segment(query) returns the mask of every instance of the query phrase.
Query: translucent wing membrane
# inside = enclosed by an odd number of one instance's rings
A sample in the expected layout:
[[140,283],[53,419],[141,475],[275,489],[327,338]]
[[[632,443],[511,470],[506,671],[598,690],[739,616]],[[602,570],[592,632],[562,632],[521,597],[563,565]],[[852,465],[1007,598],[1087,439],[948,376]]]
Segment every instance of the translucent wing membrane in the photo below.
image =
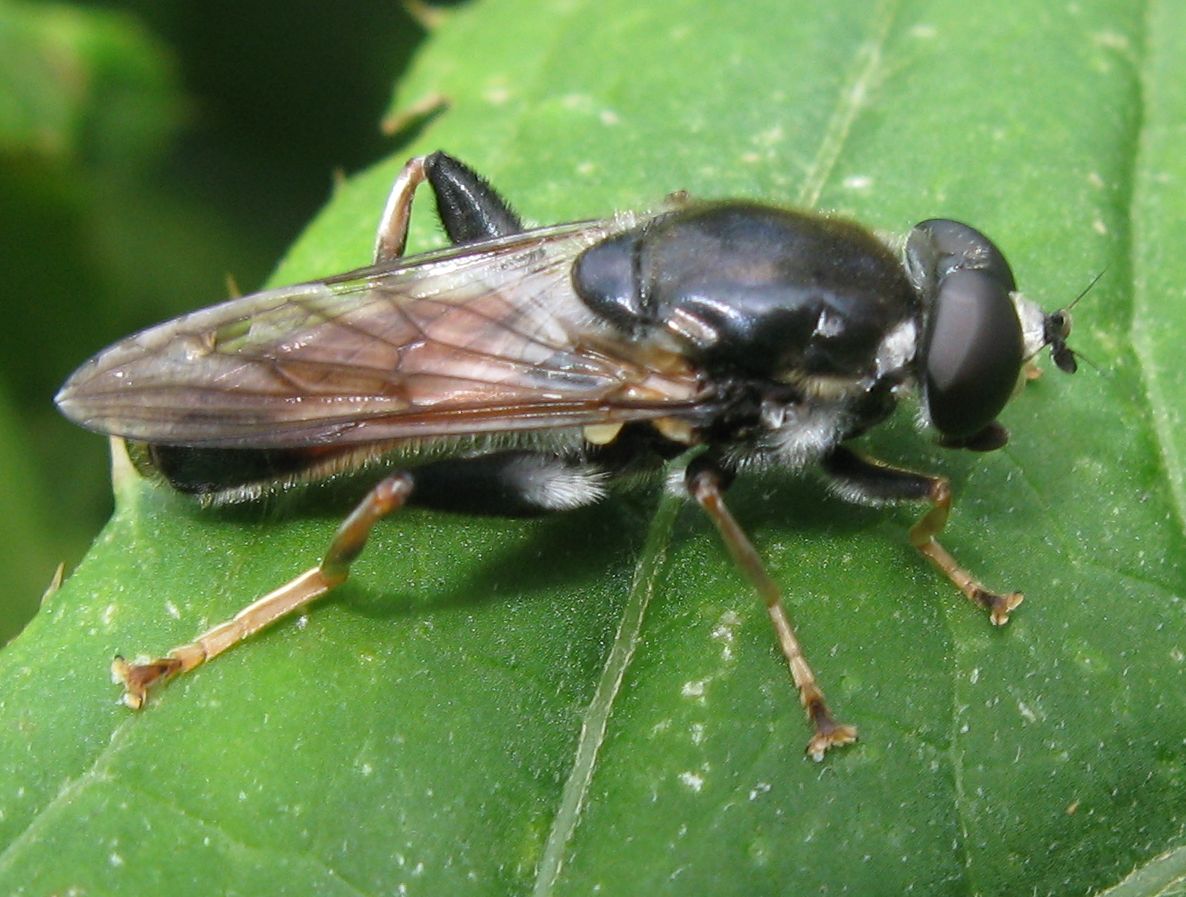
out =
[[313,283],[259,293],[206,309],[141,332],[101,352],[70,379],[57,399],[65,414],[90,429],[152,443],[214,447],[279,448],[325,443],[354,444],[404,438],[562,427],[660,417],[689,406],[699,386],[680,359],[650,350],[636,358],[623,357],[623,340],[609,340],[572,290],[569,272],[578,253],[612,231],[613,223],[582,223],[538,230],[488,242],[447,249]]

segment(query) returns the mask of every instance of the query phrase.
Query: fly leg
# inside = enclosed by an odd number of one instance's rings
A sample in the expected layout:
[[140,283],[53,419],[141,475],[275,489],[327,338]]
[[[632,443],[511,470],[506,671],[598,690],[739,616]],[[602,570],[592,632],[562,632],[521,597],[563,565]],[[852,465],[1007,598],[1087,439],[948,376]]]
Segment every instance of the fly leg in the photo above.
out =
[[936,537],[945,527],[951,508],[951,490],[949,481],[944,477],[927,475],[891,466],[860,455],[844,447],[838,447],[822,461],[823,470],[835,481],[841,496],[853,501],[874,504],[900,500],[929,501],[932,506],[910,530],[910,542],[970,600],[987,611],[993,624],[999,626],[1006,624],[1010,613],[1024,600],[1021,592],[1001,594],[988,590],[945,549],[941,546]]
[[438,215],[452,243],[461,244],[519,233],[522,229],[522,222],[506,202],[487,181],[463,163],[439,151],[426,156],[415,157],[407,162],[394,182],[379,223],[374,252],[375,264],[387,262],[402,256],[405,250],[413,198],[417,187],[427,180],[436,198]]
[[405,471],[387,477],[375,486],[340,526],[321,562],[317,565],[247,606],[230,619],[215,626],[192,641],[174,648],[161,658],[130,663],[117,656],[112,665],[113,679],[125,687],[124,702],[133,709],[140,709],[147,700],[148,689],[191,670],[276,621],[300,609],[346,580],[351,565],[361,552],[375,523],[405,505],[413,489],[413,477]]
[[450,240],[456,245],[511,235],[523,231],[523,223],[504,198],[482,177],[465,164],[439,150],[425,158],[425,168],[428,180],[436,198],[438,215]]
[[730,477],[717,464],[701,455],[689,466],[686,476],[686,487],[715,525],[734,560],[765,603],[781,650],[789,665],[792,678],[814,732],[805,751],[815,760],[820,761],[828,748],[854,742],[858,736],[855,727],[836,722],[803,652],[790,620],[781,602],[780,590],[766,570],[756,550],[725,504],[722,494]]
[[396,179],[386,201],[377,230],[374,252],[374,263],[379,264],[391,261],[402,256],[405,252],[412,204],[416,188],[426,179],[425,162],[427,157],[419,156],[407,161]]

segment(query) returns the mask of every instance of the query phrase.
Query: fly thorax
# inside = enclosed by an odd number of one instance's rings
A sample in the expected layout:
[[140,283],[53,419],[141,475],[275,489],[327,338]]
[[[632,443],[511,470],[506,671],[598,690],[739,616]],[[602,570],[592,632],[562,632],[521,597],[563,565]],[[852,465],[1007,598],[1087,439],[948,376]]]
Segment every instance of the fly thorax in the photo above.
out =
[[898,259],[869,232],[841,220],[738,201],[694,204],[656,217],[590,246],[574,262],[571,281],[576,294],[597,319],[635,342],[661,332],[695,365],[705,370],[782,383],[801,376],[864,377],[874,371],[876,351],[885,334],[913,315],[917,299]]

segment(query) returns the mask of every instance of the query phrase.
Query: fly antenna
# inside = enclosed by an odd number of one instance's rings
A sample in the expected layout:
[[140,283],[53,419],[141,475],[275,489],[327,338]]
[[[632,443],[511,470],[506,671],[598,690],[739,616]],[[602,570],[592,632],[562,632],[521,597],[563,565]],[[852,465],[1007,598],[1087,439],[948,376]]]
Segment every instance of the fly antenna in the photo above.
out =
[[1105,268],[1101,269],[1091,280],[1083,290],[1076,296],[1074,300],[1061,310],[1067,313],[1076,306],[1095,286],[1107,271],[1106,265]]
[[[1077,369],[1077,357],[1082,357],[1067,344],[1071,329],[1071,309],[1080,302],[1102,277],[1106,271],[1104,267],[1067,306],[1045,316],[1044,325],[1044,343],[1050,346],[1052,358],[1058,368],[1067,373],[1074,373]],[[1099,371],[1098,366],[1085,359],[1093,369]]]

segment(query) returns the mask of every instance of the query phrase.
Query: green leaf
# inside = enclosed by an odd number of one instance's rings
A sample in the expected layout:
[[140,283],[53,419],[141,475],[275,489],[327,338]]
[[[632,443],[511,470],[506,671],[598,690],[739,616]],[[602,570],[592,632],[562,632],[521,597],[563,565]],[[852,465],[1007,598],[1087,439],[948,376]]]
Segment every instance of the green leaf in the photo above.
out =
[[[491,0],[450,14],[399,88],[397,111],[437,92],[451,101],[398,156],[346,183],[279,270],[282,282],[365,262],[382,198],[404,156],[442,146],[478,166],[534,221],[556,221],[658,202],[667,191],[753,196],[834,209],[891,232],[936,214],[973,221],[1002,244],[1027,292],[1052,307],[1067,302],[1102,268],[1106,276],[1077,308],[1073,344],[1095,364],[1072,379],[1048,372],[1005,412],[1014,440],[994,455],[940,452],[912,429],[908,412],[865,440],[878,456],[951,475],[958,499],[944,543],[992,585],[1026,590],[1027,604],[999,631],[923,564],[904,540],[916,511],[842,506],[814,480],[760,475],[739,480],[729,501],[782,585],[812,662],[841,717],[860,726],[862,741],[816,765],[801,756],[808,732],[762,611],[695,510],[649,491],[547,521],[479,520],[412,511],[378,527],[349,584],[299,620],[281,625],[165,689],[143,714],[124,710],[103,672],[113,652],[163,651],[311,564],[323,550],[343,509],[325,496],[208,512],[129,474],[117,479],[117,513],[84,563],[0,660],[0,884],[11,893],[621,894],[1166,893],[1181,887],[1186,708],[1183,374],[1177,349],[1186,333],[1181,239],[1186,16],[1177,5],[1085,0],[1070,7],[1009,2],[971,7],[941,2],[805,4],[537,3]],[[433,227],[420,206],[415,241],[426,247]]]
[[50,530],[39,502],[39,478],[31,459],[33,446],[19,426],[6,394],[0,390],[0,470],[4,471],[6,486],[0,493],[0,561],[7,569],[5,588],[0,594],[0,645],[15,635],[19,627],[7,625],[11,619],[27,619],[33,616],[37,599],[48,585],[55,563],[50,547]]
[[119,168],[141,167],[163,144],[177,117],[174,92],[163,52],[129,16],[102,10],[82,10],[59,4],[34,4],[4,0],[0,4],[0,81],[6,88],[0,92],[0,153],[16,155],[31,154],[65,158],[81,156]]

